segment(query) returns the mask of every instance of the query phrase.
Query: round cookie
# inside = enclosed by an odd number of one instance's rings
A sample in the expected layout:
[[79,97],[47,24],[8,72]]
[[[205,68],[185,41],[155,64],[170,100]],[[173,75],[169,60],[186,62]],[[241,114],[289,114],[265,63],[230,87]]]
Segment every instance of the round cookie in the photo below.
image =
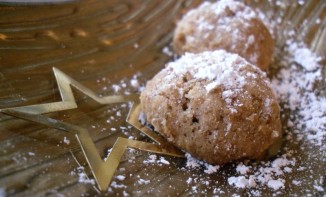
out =
[[266,27],[259,18],[257,13],[249,7],[242,3],[230,0],[222,0],[215,3],[205,2],[199,7],[188,12],[178,23],[174,33],[173,44],[176,53],[181,54],[188,52],[196,53],[210,50],[223,49],[229,52],[236,53],[243,57],[248,61],[266,71],[272,60],[274,45],[274,40]]
[[282,136],[280,117],[280,109],[274,93],[267,78],[265,73],[239,56],[222,50],[212,51],[195,54],[187,53],[178,60],[170,63],[148,82],[140,97],[142,110],[146,116],[147,121],[162,135],[175,145],[191,154],[195,157],[206,161],[212,164],[222,164],[245,158],[252,159],[258,158],[275,142]]

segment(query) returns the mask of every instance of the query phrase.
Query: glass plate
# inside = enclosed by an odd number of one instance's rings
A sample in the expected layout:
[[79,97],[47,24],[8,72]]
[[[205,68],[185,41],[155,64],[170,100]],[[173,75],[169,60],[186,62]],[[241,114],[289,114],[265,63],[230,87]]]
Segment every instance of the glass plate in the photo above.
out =
[[[176,23],[187,10],[198,5],[202,1],[192,0],[175,1],[125,0],[97,1],[85,0],[49,5],[25,5],[0,3],[0,109],[2,108],[60,101],[60,95],[51,67],[56,67],[100,95],[104,96],[118,94],[138,93],[140,88],[130,81],[134,78],[141,85],[154,76],[172,57],[167,54]],[[216,173],[210,174],[204,173],[204,168],[186,169],[186,159],[175,158],[164,156],[165,162],[157,162],[162,159],[158,154],[156,163],[148,163],[153,154],[139,151],[126,151],[116,173],[121,178],[114,176],[112,185],[107,192],[100,192],[92,182],[92,175],[76,139],[73,135],[34,123],[0,115],[0,193],[9,196],[94,196],[98,195],[167,196],[212,195],[229,196],[234,194],[249,195],[260,194],[265,196],[276,195],[321,196],[326,193],[313,187],[317,184],[325,191],[325,150],[307,143],[289,144],[298,160],[294,171],[281,177],[286,181],[285,188],[276,192],[265,186],[254,189],[239,189],[228,184],[227,178],[235,174],[235,164],[224,165]],[[277,72],[277,61],[282,55],[285,43],[289,38],[288,31],[292,29],[296,30],[295,40],[302,41],[313,51],[324,58],[326,54],[326,39],[326,2],[321,0],[309,1],[245,1],[250,5],[263,11],[279,28],[275,30],[278,52],[271,72],[271,76]],[[148,140],[135,129],[129,127],[125,121],[128,111],[128,106],[121,104],[103,106],[75,91],[79,108],[50,114],[48,116],[78,125],[88,129],[101,156],[104,157],[118,136],[127,137],[132,136],[140,140]],[[321,94],[325,96],[325,84],[322,80],[321,85],[317,87]],[[304,180],[300,186],[294,184],[296,180]],[[307,170],[301,171],[295,170],[300,166]],[[325,59],[319,63],[325,68]]]

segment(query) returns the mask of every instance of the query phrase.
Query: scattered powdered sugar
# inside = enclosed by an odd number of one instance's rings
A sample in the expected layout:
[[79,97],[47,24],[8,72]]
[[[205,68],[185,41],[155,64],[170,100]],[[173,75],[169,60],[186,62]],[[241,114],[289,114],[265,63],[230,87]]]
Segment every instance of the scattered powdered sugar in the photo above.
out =
[[172,57],[174,54],[170,49],[169,47],[165,46],[162,50],[163,53],[167,55]]
[[250,178],[245,178],[245,176],[241,176],[235,177],[233,176],[228,178],[228,183],[231,185],[233,185],[238,188],[248,188],[255,187],[256,185],[256,183],[252,176],[248,177]]
[[[276,77],[272,78],[272,86],[284,108],[290,110],[291,114],[286,126],[290,128],[297,134],[298,140],[305,140],[315,146],[320,146],[320,151],[325,151],[325,118],[326,102],[325,98],[319,95],[315,90],[316,83],[324,79],[322,76],[322,67],[318,62],[322,59],[309,50],[304,44],[292,41],[288,41],[286,48],[287,54],[281,62],[282,66]],[[293,150],[286,148],[282,153],[272,160],[268,161],[254,162],[241,162],[234,166],[233,173],[227,174],[226,183],[230,186],[242,189],[248,189],[253,196],[262,196],[262,189],[268,189],[280,196],[291,184],[295,187],[299,187],[306,183],[308,179],[286,179],[295,172],[302,172],[307,170],[307,168],[299,165],[297,159],[293,154]],[[223,84],[232,68],[226,67],[229,62],[239,61],[237,56],[221,58],[223,52],[216,52],[212,54],[206,53],[205,59],[207,64],[212,66],[205,69],[201,62],[196,59],[195,55],[187,54],[188,58],[180,59],[175,62],[168,65],[166,69],[172,69],[170,77],[177,75],[182,75],[191,71],[195,78],[213,80],[205,87],[208,92],[217,86]],[[223,173],[223,169],[219,166],[214,166],[193,158],[190,154],[186,154],[187,161],[183,170],[190,171],[197,169],[201,169],[206,174],[213,175]],[[143,163],[149,165],[172,165],[165,158],[151,153]],[[198,177],[194,176],[186,179],[185,183],[192,185],[190,189],[193,194],[198,194],[201,190],[193,184],[209,184],[210,179],[202,180]],[[319,192],[324,192],[323,180],[313,183],[312,187]],[[224,195],[223,189],[218,188],[219,182],[213,182],[214,194]],[[237,76],[234,80],[237,84],[246,83],[246,77]],[[150,180],[139,178],[137,182],[140,185],[146,185],[151,183]],[[226,90],[222,95],[226,100],[235,92]],[[114,182],[112,187],[126,189],[125,185]],[[219,61],[219,66],[224,67],[225,71],[220,71],[213,67]],[[270,106],[270,100],[266,99],[265,102],[266,107]],[[141,122],[145,123],[145,115],[140,116]],[[291,131],[286,131],[288,136],[292,136]],[[310,189],[306,194],[314,193]]]
[[203,167],[205,168],[204,172],[208,174],[211,174],[217,172],[220,167],[219,165],[211,165],[207,163],[197,159],[193,157],[188,153],[185,154],[185,155],[187,159],[186,167],[192,169]]
[[161,165],[169,165],[170,163],[170,162],[166,160],[163,156],[160,156],[158,159],[157,155],[154,155],[152,154],[148,156],[148,159],[143,161],[144,164],[156,164],[160,166]]
[[[325,152],[326,113],[326,99],[315,90],[316,84],[321,81],[325,80],[322,75],[322,66],[318,63],[321,59],[302,43],[297,43],[292,40],[288,40],[286,47],[287,54],[281,62],[281,69],[276,77],[272,81],[273,87],[279,98],[280,102],[284,103],[284,108],[291,110],[291,114],[287,124],[297,135],[299,139],[304,139],[314,146],[318,146],[321,152]],[[293,170],[300,171],[305,170],[300,166],[296,166],[296,158],[292,156],[293,151],[288,151],[287,153],[280,156],[273,161],[260,163],[257,165],[245,165],[241,163],[236,166],[236,171],[240,176],[232,176],[228,178],[228,183],[238,188],[256,188],[259,186],[266,186],[273,190],[281,190],[286,188],[285,174],[291,174]],[[317,191],[323,192],[324,188],[320,185],[323,183],[318,183],[313,186]],[[293,180],[292,183],[298,186],[302,185],[302,180]]]
[[138,182],[140,185],[146,185],[150,183],[152,181],[149,180],[139,179]]
[[[104,77],[97,79],[97,84],[100,85],[103,91],[103,93],[105,93],[109,91],[113,91],[113,93],[118,94],[130,95],[132,93],[139,92],[143,91],[144,87],[144,83],[140,81],[139,80],[140,76],[142,76],[142,74],[140,73],[136,73],[130,78],[132,79],[122,79],[117,83],[113,84],[109,78]],[[103,96],[101,93],[99,96]]]
[[283,188],[284,188],[284,181],[285,183],[284,179],[279,179],[275,180],[269,180],[267,184],[269,188],[271,188],[275,190],[277,190]]
[[159,159],[158,163],[166,164],[164,165],[168,165],[171,163],[164,158],[165,157],[160,157],[160,161]]
[[[325,77],[323,77],[323,68],[319,63],[322,59],[302,43],[288,40],[285,47],[285,52],[280,62],[281,67],[276,76],[272,78],[272,85],[284,110],[289,110],[290,115],[286,127],[286,139],[296,143],[307,142],[312,146],[317,146],[325,154],[326,106],[326,100],[317,87],[320,83],[325,84]],[[225,182],[230,186],[243,189],[248,189],[249,195],[262,196],[265,189],[275,192],[274,195],[279,195],[290,187],[302,187],[308,184],[316,191],[306,189],[307,196],[313,196],[315,191],[324,192],[324,178],[322,174],[320,180],[310,181],[314,178],[291,177],[295,173],[303,173],[314,170],[306,165],[302,166],[302,162],[296,156],[292,149],[286,146],[275,158],[268,161],[243,161],[234,165],[230,164],[231,173],[225,172],[223,166],[214,166],[198,160],[187,154],[185,167],[180,168],[191,175],[184,180],[192,194],[205,195],[200,192],[201,188],[196,185],[203,185],[207,188],[213,188],[213,194],[224,195],[227,191],[220,187],[220,182],[202,178],[201,175],[188,173],[198,169],[211,176],[226,176]],[[189,73],[197,79],[211,80],[205,88],[208,93],[219,85],[232,86],[236,83],[240,87],[246,84],[248,76],[232,75],[233,69],[240,69],[243,65],[237,55],[225,56],[222,51],[204,53],[205,62],[199,61],[195,54],[187,54],[181,59],[169,64],[166,68],[172,70],[171,74],[165,80],[169,82],[169,78]],[[105,83],[102,90],[112,90],[116,93],[130,94],[132,90],[140,92],[143,87],[139,81],[139,75],[135,75],[129,80],[122,80],[116,84]],[[147,166],[152,165],[167,166],[172,164],[164,157],[151,153],[142,163]],[[124,189],[128,187],[118,181],[127,180],[125,175],[117,175],[110,188]],[[136,183],[140,185],[147,185],[153,182],[149,179],[139,178]],[[256,13],[248,10],[241,13],[245,18],[256,17]],[[81,173],[79,181],[94,184],[94,180],[89,180],[85,174]],[[212,24],[201,22],[199,17],[200,29],[212,29]],[[222,95],[226,102],[234,92],[226,90]],[[175,55],[166,47],[161,51],[170,56]],[[235,63],[239,64],[239,68],[230,68],[229,64]],[[255,42],[255,37],[248,37],[248,44]],[[215,7],[214,12],[219,13],[224,7]],[[286,33],[290,36],[295,36],[296,32],[292,30]],[[270,107],[270,99],[265,101],[265,107]],[[223,0],[224,6],[231,4],[228,0]],[[202,8],[211,4],[206,2],[202,4]],[[258,13],[260,18],[266,18],[262,13]],[[140,116],[143,124],[146,116]],[[106,81],[101,79],[101,86]],[[125,196],[130,195],[123,190]],[[277,2],[278,4],[282,4],[281,0]],[[232,79],[227,82],[228,77]],[[279,135],[277,131],[274,135]],[[292,135],[297,138],[292,139]]]
[[243,175],[243,174],[247,174],[250,170],[248,166],[245,166],[241,161],[241,163],[237,165],[236,169],[237,173],[239,173]]
[[95,181],[94,179],[90,179],[86,174],[84,171],[84,167],[81,166],[77,168],[78,173],[77,173],[79,178],[78,181],[80,183],[90,184],[95,185]]
[[110,186],[114,188],[123,189],[127,188],[127,186],[123,184],[119,183],[115,182],[117,181],[112,181],[111,185]]
[[152,164],[157,162],[157,155],[149,155],[147,160],[144,160],[143,163],[146,164]]
[[322,192],[326,190],[321,186],[317,185],[314,185],[314,188],[318,191]]
[[321,59],[307,48],[303,43],[296,43],[291,40],[287,41],[287,49],[289,53],[289,57],[284,57],[286,58],[282,63],[282,68],[278,74],[277,77],[272,80],[272,84],[279,97],[280,101],[285,103],[284,107],[289,109],[293,112],[289,120],[288,125],[294,127],[296,133],[302,134],[308,140],[318,145],[323,149],[325,149],[324,141],[325,143],[326,131],[326,98],[320,95],[318,91],[315,90],[315,87],[318,82],[325,84],[325,79],[322,75],[322,66],[318,63]]
[[302,182],[302,181],[297,180],[293,180],[292,183],[297,186],[300,186]]
[[119,175],[115,177],[120,181],[126,180],[125,179],[126,177],[122,175]]
[[[257,13],[251,8],[247,6],[241,2],[230,0],[221,0],[215,3],[205,2],[200,5],[199,9],[210,9],[217,15],[223,15],[228,9],[235,13],[237,17],[239,17],[249,20],[257,17]],[[192,14],[190,10],[189,14]]]
[[292,172],[290,169],[296,164],[296,159],[293,158],[291,159],[286,158],[291,156],[291,152],[288,153],[281,156],[273,161],[263,162],[259,163],[259,165],[249,165],[251,164],[246,165],[241,162],[236,166],[236,172],[241,176],[232,176],[228,178],[228,183],[238,188],[255,188],[259,186],[266,186],[274,190],[278,190],[284,188],[285,181],[282,177],[286,174]]
[[6,192],[5,192],[4,188],[0,188],[0,197],[5,197],[6,196]]
[[[326,98],[320,94],[320,84],[325,85],[325,77],[323,77],[323,68],[319,63],[322,59],[302,43],[288,40],[285,47],[285,52],[280,62],[281,68],[276,76],[272,80],[272,87],[276,92],[280,102],[283,104],[283,110],[290,110],[290,115],[286,126],[292,131],[286,130],[287,136],[286,140],[294,140],[296,144],[301,140],[308,142],[313,146],[317,146],[322,154],[325,156],[326,108]],[[286,189],[287,185],[291,183],[296,186],[301,186],[303,182],[308,180],[313,176],[308,176],[303,179],[296,179],[287,184],[285,177],[292,175],[293,171],[299,172],[307,170],[305,167],[297,165],[297,160],[290,148],[286,148],[284,153],[271,161],[254,163],[249,162],[248,164],[240,163],[235,167],[236,174],[227,178],[228,184],[238,188],[249,188],[253,196],[262,195],[257,189],[266,187],[274,191],[278,194],[282,190]],[[209,70],[201,70],[201,72],[196,72],[196,77],[201,78],[207,78],[215,81],[206,86],[207,93],[216,86],[220,85],[220,81],[213,79],[214,68]],[[186,167],[191,169],[198,168],[202,168],[206,172],[208,164],[197,160],[186,153],[187,160]],[[312,187],[318,192],[325,192],[323,185],[324,179],[322,176],[321,180],[316,182]],[[181,73],[190,68],[182,68],[176,72]],[[233,92],[222,92],[225,98]],[[186,181],[189,185],[192,183],[193,178]],[[291,139],[293,132],[298,139]],[[220,173],[218,166],[214,172]],[[265,100],[267,107],[269,101]],[[311,190],[305,190],[310,194]]]
[[70,144],[70,140],[65,136],[63,142],[64,143],[68,145]]
[[318,63],[321,59],[321,57],[319,57],[315,54],[309,49],[307,48],[302,44],[301,45],[297,43],[293,42],[290,40],[287,42],[289,46],[289,50],[293,55],[294,61],[298,63],[302,66],[303,66],[305,70],[310,71],[316,70],[316,69],[320,68],[320,65]]

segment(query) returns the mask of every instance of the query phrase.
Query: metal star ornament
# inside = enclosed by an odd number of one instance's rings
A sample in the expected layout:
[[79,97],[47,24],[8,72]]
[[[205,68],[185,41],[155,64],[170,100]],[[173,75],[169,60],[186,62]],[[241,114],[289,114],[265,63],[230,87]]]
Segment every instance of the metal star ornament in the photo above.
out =
[[[165,140],[164,138],[143,125],[139,121],[140,110],[139,94],[101,97],[98,96],[92,91],[64,73],[56,68],[52,68],[58,85],[62,101],[43,104],[37,104],[33,105],[0,109],[0,113],[18,118],[34,122],[64,131],[75,134],[81,148],[89,166],[98,186],[101,191],[106,191],[125,151],[128,147],[150,152],[178,157],[183,157],[184,153]],[[91,137],[88,131],[84,128],[45,116],[43,114],[77,108],[78,107],[72,91],[71,86],[74,87],[97,102],[104,105],[113,103],[132,102],[132,105],[126,120],[130,124],[149,137],[156,143],[151,143],[118,137],[106,161],[101,158]]]

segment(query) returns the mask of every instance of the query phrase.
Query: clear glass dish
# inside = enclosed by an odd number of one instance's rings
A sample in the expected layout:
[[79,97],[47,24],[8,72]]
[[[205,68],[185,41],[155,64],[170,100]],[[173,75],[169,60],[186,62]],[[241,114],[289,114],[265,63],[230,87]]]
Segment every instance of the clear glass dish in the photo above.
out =
[[[28,5],[0,3],[0,109],[10,107],[52,102],[60,100],[60,94],[51,67],[56,67],[100,95],[104,96],[139,92],[139,87],[130,83],[133,78],[141,85],[154,76],[172,57],[168,55],[167,50],[170,45],[175,24],[184,13],[201,2],[196,0],[172,1],[131,0],[113,1],[77,1],[47,5]],[[30,122],[17,119],[0,114],[0,192],[9,196],[82,196],[122,195],[141,196],[190,196],[212,195],[229,196],[237,193],[242,196],[260,194],[265,196],[276,195],[320,196],[325,195],[325,138],[322,142],[322,147],[312,145],[303,141],[299,143],[293,141],[285,146],[291,148],[297,160],[294,169],[282,177],[286,181],[285,189],[275,191],[265,186],[254,189],[238,189],[228,184],[228,177],[235,175],[235,164],[224,165],[214,174],[206,174],[202,168],[194,169],[187,169],[185,159],[163,156],[170,164],[143,162],[149,160],[153,154],[139,151],[127,151],[115,175],[121,175],[126,179],[120,180],[116,177],[108,192],[100,193],[95,185],[84,181],[84,175],[93,178],[79,146],[73,135]],[[275,36],[277,41],[277,53],[270,74],[271,78],[276,75],[280,67],[286,41],[290,39],[303,42],[314,52],[320,56],[325,57],[326,29],[326,2],[322,0],[309,1],[245,1],[250,5],[263,11],[272,21],[276,22]],[[127,137],[132,136],[140,140],[149,140],[133,128],[121,129],[129,126],[125,121],[128,111],[128,106],[117,104],[106,106],[99,105],[75,90],[79,108],[72,110],[52,113],[48,116],[82,126],[88,129],[95,142],[100,154],[103,158],[118,136]],[[326,96],[325,70],[323,68],[323,79],[317,88],[321,95]],[[295,36],[287,33],[292,29],[296,31]],[[325,58],[319,63],[325,68]],[[301,185],[297,184],[296,180],[302,180]],[[316,189],[316,184],[324,190]],[[305,170],[299,172],[299,167]],[[162,157],[157,155],[158,161]]]

